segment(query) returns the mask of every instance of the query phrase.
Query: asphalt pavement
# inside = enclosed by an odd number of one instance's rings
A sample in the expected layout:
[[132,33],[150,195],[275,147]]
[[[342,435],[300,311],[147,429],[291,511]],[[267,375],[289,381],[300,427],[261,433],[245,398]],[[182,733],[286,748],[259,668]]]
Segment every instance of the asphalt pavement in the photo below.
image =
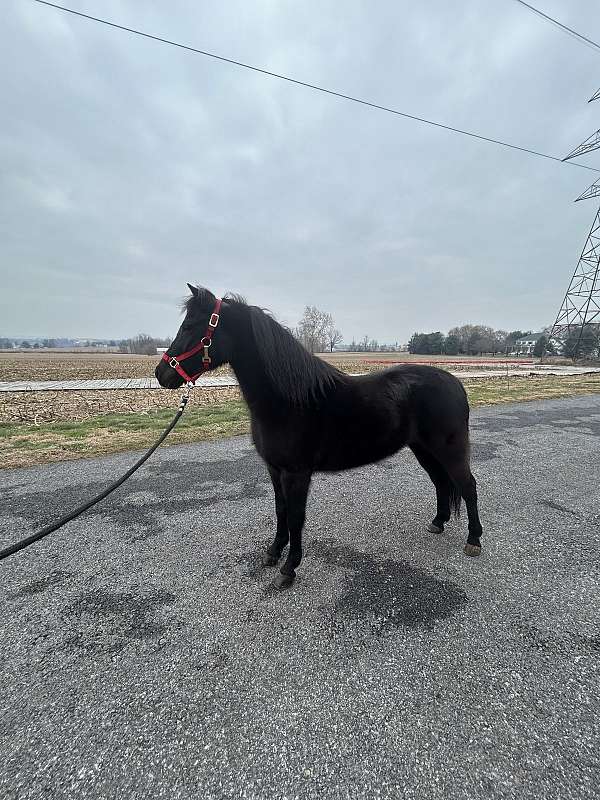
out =
[[[260,568],[260,556],[274,529],[273,496],[266,471],[246,437],[162,449],[116,493],[67,527],[0,564],[0,799],[198,798],[410,798],[555,800],[597,798],[600,779],[600,486],[600,396],[482,408],[472,415],[473,468],[478,480],[484,551],[478,560],[463,555],[467,518],[450,524],[440,537],[425,531],[435,509],[433,488],[410,452],[355,471],[314,477],[304,537],[305,556],[292,590],[272,590],[273,570]],[[0,473],[0,547],[37,529],[99,491],[135,461],[132,453]]]

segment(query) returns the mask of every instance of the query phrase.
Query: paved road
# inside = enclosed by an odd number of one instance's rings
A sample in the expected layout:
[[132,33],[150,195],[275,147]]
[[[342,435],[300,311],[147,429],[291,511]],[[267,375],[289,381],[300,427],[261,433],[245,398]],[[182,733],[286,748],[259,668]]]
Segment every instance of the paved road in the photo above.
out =
[[[150,376],[143,378],[108,379],[72,380],[24,381],[0,382],[0,392],[56,391],[97,391],[117,389],[121,390],[158,389],[162,388],[156,378]],[[198,388],[210,388],[233,387],[238,385],[237,380],[233,377],[206,376],[197,384]]]
[[[478,560],[463,557],[464,520],[438,538],[424,531],[432,512],[432,490],[409,452],[373,467],[315,479],[306,532],[306,555],[296,586],[286,594],[270,591],[271,572],[259,568],[259,556],[273,525],[271,490],[247,438],[163,450],[114,497],[64,530],[1,564],[0,798],[189,798],[469,798],[563,799],[596,797],[600,773],[600,613],[598,573],[600,554],[600,397],[485,408],[473,414],[474,457],[486,534],[484,555]],[[130,454],[2,473],[0,540],[6,541],[44,523],[96,491],[134,459]]]

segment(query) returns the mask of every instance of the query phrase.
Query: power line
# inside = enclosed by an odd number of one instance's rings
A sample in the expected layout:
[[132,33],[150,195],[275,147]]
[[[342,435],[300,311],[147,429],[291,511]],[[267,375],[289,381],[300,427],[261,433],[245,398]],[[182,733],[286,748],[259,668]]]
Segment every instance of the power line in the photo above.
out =
[[598,169],[575,162],[563,162],[561,158],[455,127],[414,115],[392,108],[303,81],[190,46],[90,15],[44,0],[34,0],[34,2],[92,21],[139,36],[230,64],[313,90],[409,119],[480,140],[547,159],[596,172],[600,172]]
[[525,7],[534,13],[565,32],[587,46],[600,51],[600,44],[579,33],[538,9],[527,3],[522,0],[515,0],[521,5]]

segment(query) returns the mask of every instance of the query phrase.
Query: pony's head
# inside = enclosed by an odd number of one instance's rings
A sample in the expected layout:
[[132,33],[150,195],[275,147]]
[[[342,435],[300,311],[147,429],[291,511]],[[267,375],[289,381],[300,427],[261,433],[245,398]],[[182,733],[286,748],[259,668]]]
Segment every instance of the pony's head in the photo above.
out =
[[229,360],[230,343],[228,336],[220,322],[220,317],[214,313],[219,309],[217,297],[206,288],[194,286],[188,283],[192,295],[185,301],[184,307],[185,317],[174,339],[155,370],[156,377],[163,388],[174,389],[178,388],[186,381],[180,371],[191,377],[216,368]]

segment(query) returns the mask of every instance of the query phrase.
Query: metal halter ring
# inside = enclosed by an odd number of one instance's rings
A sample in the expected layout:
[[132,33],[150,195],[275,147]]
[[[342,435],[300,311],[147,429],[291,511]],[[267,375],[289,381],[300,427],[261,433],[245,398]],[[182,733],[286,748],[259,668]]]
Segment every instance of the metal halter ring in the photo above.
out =
[[176,369],[179,365],[179,363],[176,357],[171,357],[169,361],[169,366],[170,366],[174,369]]

